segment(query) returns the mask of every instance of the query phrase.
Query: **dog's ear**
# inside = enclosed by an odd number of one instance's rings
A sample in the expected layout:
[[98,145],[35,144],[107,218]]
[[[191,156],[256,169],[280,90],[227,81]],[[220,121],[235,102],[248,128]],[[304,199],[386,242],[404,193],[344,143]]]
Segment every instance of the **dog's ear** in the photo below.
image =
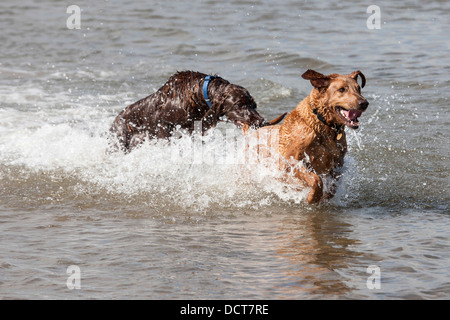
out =
[[327,87],[330,83],[331,78],[313,70],[309,69],[302,75],[302,79],[310,80],[312,85],[316,88],[320,88]]
[[364,75],[361,71],[357,70],[359,71],[356,71],[352,72],[349,76],[355,80],[357,83],[357,80],[358,74],[361,78],[361,82],[362,80],[361,86],[363,89],[366,83],[366,79]]

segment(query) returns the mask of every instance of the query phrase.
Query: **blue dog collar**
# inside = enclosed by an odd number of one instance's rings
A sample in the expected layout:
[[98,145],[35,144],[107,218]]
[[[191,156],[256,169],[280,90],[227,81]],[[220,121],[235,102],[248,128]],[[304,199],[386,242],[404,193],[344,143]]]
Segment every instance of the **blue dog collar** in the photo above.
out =
[[209,82],[215,78],[217,77],[213,76],[206,76],[205,79],[203,86],[203,92],[204,98],[209,108],[213,107],[212,106],[212,104],[208,96],[207,90],[208,88]]

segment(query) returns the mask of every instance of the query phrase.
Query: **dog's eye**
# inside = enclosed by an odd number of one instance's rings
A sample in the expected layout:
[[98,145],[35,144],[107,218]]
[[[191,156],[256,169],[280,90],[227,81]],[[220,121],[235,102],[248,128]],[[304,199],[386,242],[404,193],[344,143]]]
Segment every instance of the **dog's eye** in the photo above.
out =
[[342,93],[345,92],[346,88],[345,90],[345,87],[341,87],[341,88],[337,90]]

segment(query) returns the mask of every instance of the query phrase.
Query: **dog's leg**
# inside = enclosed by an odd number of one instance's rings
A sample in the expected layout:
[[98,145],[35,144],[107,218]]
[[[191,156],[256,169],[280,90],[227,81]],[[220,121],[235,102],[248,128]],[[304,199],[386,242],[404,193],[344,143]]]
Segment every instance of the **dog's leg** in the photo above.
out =
[[147,136],[147,134],[145,133],[139,133],[141,134],[136,134],[132,136],[129,142],[129,143],[128,147],[130,151],[131,150],[137,147],[142,144]]
[[119,116],[115,120],[110,130],[108,139],[109,151],[114,152],[121,150],[126,152],[128,145],[128,136],[127,125],[124,119]]
[[311,172],[302,167],[303,168],[295,170],[294,176],[301,181],[306,182],[307,186],[311,187],[311,190],[307,198],[307,203],[312,204],[319,203],[323,196],[323,184],[322,180],[318,175],[313,172]]
[[202,136],[207,131],[213,127],[215,127],[217,123],[217,118],[214,110],[212,108],[207,111],[207,113],[202,117],[201,122],[201,130]]
[[322,200],[328,200],[334,197],[335,194],[337,190],[338,184],[338,182],[341,177],[343,173],[344,159],[346,152],[346,146],[345,146],[343,151],[340,156],[334,168],[328,173],[327,178],[331,179],[331,182],[329,186],[329,190],[325,193]]
[[342,175],[341,171],[343,167],[334,167],[336,168],[332,169],[327,177],[331,179],[331,184],[330,182],[329,190],[325,193],[324,193],[322,201],[323,200],[328,200],[334,197],[335,194],[337,190],[339,180]]

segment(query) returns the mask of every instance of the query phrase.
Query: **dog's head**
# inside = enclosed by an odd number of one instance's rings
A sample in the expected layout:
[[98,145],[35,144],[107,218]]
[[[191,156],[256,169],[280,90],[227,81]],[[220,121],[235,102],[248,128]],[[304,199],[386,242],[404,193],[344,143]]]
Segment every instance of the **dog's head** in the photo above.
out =
[[[338,125],[345,125],[353,129],[357,129],[359,125],[358,119],[367,108],[369,104],[367,100],[361,95],[361,90],[365,85],[366,81],[365,77],[361,71],[355,71],[348,75],[332,74],[328,75],[324,75],[313,70],[307,70],[302,76],[305,80],[310,80],[312,85],[319,91],[317,107],[327,123]],[[357,83],[358,76],[361,76],[361,86]]]
[[237,85],[231,84],[227,86],[223,101],[221,104],[221,110],[222,108],[221,116],[225,116],[230,121],[234,123],[237,127],[241,128],[245,125],[256,128],[264,125],[265,121],[263,117],[256,111],[257,105],[252,97],[246,89]]

